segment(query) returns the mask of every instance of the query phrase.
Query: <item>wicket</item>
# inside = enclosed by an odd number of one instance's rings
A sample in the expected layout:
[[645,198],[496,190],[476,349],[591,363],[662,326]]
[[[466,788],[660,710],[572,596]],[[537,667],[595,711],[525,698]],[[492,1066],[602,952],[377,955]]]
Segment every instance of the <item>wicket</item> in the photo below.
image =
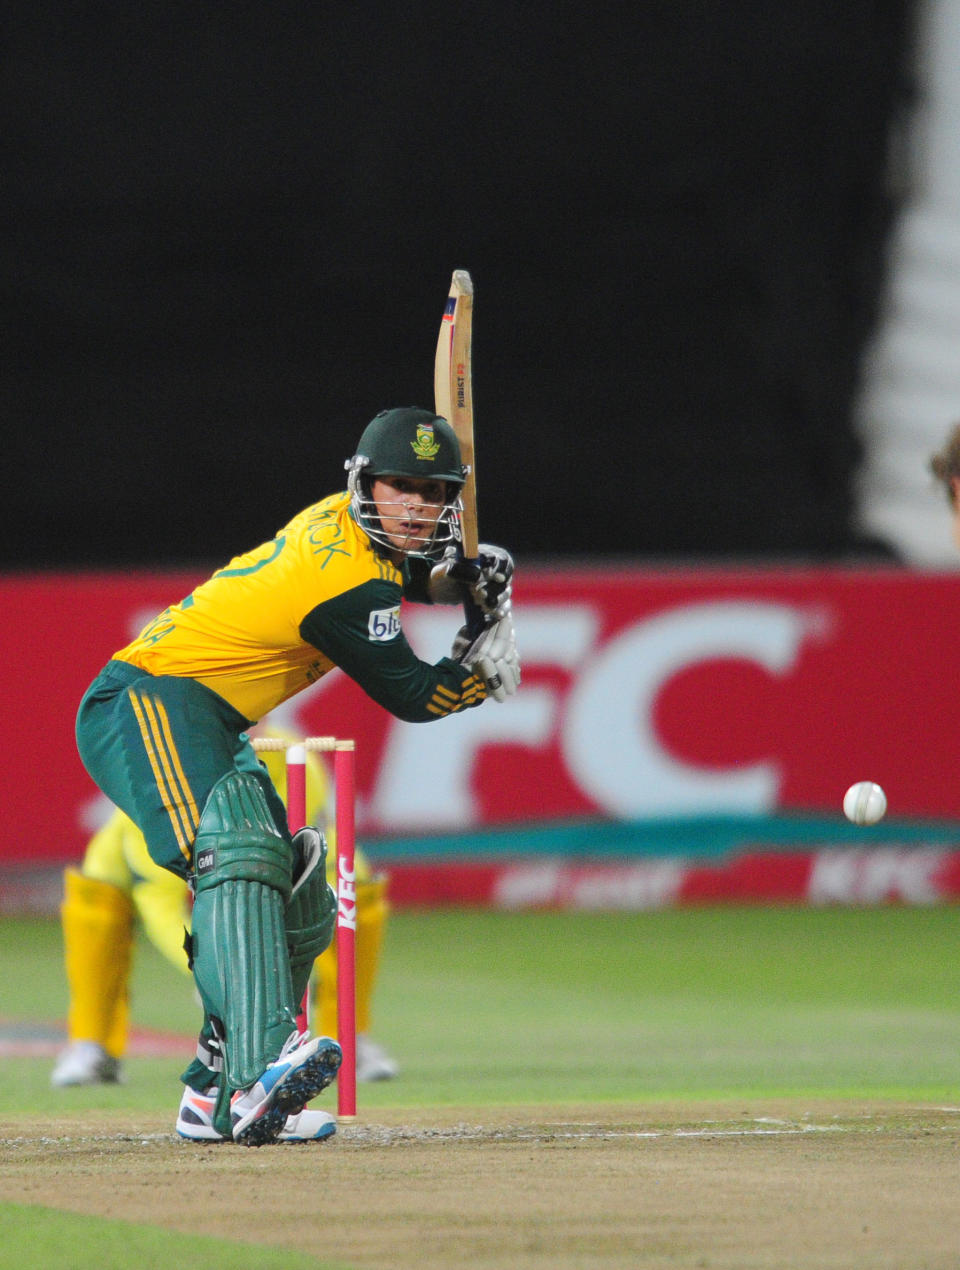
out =
[[[338,1042],[344,1055],[337,1079],[338,1119],[345,1122],[356,1120],[355,936],[356,932],[355,835],[355,741],[329,737],[309,737],[291,744],[274,738],[252,738],[255,751],[285,751],[288,826],[292,834],[306,824],[306,755],[308,751],[332,752],[336,810],[337,892],[337,918],[336,925]],[[298,1023],[302,1031],[308,1025],[309,987],[302,1003]]]

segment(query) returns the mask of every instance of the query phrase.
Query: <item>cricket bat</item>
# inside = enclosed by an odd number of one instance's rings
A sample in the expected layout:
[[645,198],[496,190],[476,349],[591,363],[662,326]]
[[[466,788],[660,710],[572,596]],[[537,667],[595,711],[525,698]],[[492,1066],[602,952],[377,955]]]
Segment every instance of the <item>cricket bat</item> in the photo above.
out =
[[[462,491],[461,543],[464,560],[468,562],[476,559],[478,552],[477,496],[472,375],[473,282],[467,270],[454,270],[443,314],[436,349],[434,371],[435,412],[449,421],[458,439],[462,461],[468,470]],[[483,612],[476,604],[465,585],[464,609],[467,625],[473,635],[479,634],[487,623]],[[471,580],[476,576],[472,568],[468,573]]]
[[461,521],[463,555],[468,559],[476,559],[478,548],[472,371],[473,282],[466,270],[455,270],[453,276],[440,328],[436,351],[434,373],[435,412],[449,421],[458,439],[463,463],[469,468],[461,495],[463,510]]

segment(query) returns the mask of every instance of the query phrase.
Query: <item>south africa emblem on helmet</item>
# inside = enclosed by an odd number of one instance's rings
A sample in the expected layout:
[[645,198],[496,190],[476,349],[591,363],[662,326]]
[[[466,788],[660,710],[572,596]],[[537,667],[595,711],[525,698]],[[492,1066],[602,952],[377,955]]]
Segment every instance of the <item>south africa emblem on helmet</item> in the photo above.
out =
[[434,459],[441,448],[434,436],[434,429],[432,424],[417,424],[416,440],[410,443],[417,457],[421,459]]

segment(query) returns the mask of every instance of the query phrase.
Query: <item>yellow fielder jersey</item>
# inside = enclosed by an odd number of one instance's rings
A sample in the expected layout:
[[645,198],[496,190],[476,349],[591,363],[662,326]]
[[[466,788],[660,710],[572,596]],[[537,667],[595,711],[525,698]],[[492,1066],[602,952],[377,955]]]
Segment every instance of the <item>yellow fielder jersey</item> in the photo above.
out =
[[400,627],[400,604],[403,596],[428,602],[423,562],[398,568],[376,551],[370,539],[350,514],[350,495],[343,491],[308,507],[291,520],[274,539],[233,559],[180,602],[167,608],[113,657],[139,667],[151,674],[190,677],[214,691],[252,723],[338,665],[374,699],[399,718],[424,722],[479,703],[487,696],[483,682],[448,657],[431,666],[415,656]]
[[171,963],[184,973],[190,972],[184,948],[184,930],[190,927],[190,904],[188,887],[180,877],[156,864],[150,856],[142,832],[121,810],[115,809],[107,823],[89,840],[80,872],[86,877],[107,883],[130,896],[149,938]]

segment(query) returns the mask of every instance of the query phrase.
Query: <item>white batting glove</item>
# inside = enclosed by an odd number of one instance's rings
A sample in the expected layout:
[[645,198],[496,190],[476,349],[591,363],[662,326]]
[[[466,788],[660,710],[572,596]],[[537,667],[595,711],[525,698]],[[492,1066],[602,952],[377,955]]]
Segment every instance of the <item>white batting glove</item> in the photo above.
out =
[[464,560],[458,556],[456,548],[448,546],[442,559],[430,572],[429,592],[433,603],[450,604],[462,603],[466,595],[488,616],[503,617],[510,611],[514,560],[505,549],[487,544],[479,544],[477,560]]
[[472,640],[466,626],[462,627],[455,638],[451,655],[453,659],[471,670],[483,679],[489,696],[500,703],[515,694],[521,681],[520,663],[516,645],[512,618],[507,614],[484,629],[482,633]]
[[479,544],[477,560],[480,566],[480,577],[472,588],[474,601],[487,614],[502,618],[508,614],[511,608],[512,578],[515,568],[511,554],[504,548],[487,544]]

